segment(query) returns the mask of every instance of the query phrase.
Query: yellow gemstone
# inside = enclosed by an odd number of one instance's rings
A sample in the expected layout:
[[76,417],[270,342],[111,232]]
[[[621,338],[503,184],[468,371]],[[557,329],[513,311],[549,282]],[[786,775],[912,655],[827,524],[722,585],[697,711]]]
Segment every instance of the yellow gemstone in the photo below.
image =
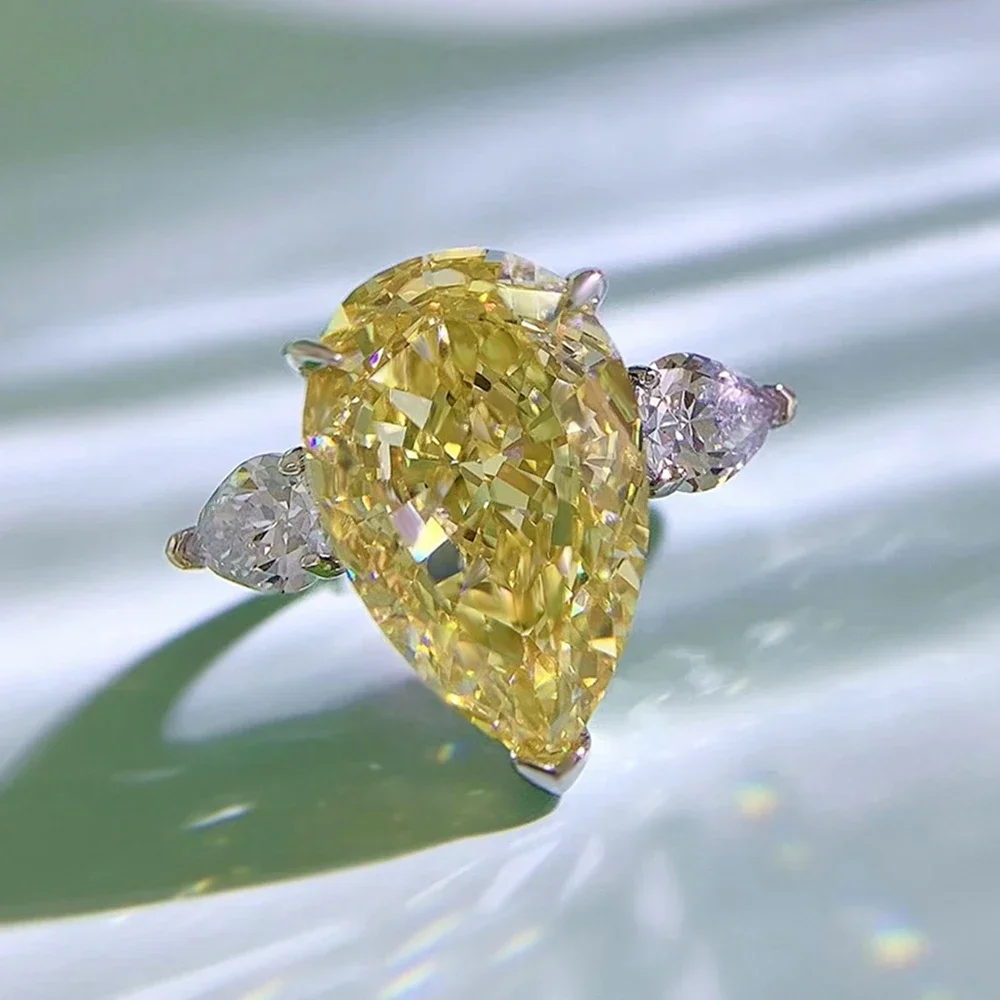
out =
[[587,722],[612,677],[634,616],[648,541],[648,495],[633,388],[615,349],[595,316],[560,308],[566,281],[520,258],[495,251],[462,248],[415,258],[384,271],[351,293],[334,317],[321,342],[342,357],[338,367],[308,374],[304,427],[311,487],[338,556],[347,567],[357,591],[384,633],[439,695],[524,760],[542,766],[559,764],[581,747]]

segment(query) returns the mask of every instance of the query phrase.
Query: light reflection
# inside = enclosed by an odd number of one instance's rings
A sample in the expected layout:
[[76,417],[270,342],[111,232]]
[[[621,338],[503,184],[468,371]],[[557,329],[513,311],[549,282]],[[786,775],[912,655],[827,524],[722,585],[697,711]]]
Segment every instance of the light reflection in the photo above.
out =
[[458,914],[448,914],[430,923],[419,930],[401,945],[393,957],[393,963],[401,963],[409,961],[431,950],[433,946],[455,930],[460,925],[460,918]]
[[209,814],[194,819],[187,823],[184,828],[189,831],[201,831],[245,816],[255,808],[255,803],[238,803],[223,808]]
[[178,776],[181,772],[181,768],[176,767],[160,768],[135,771],[124,771],[116,773],[113,777],[114,781],[127,784],[141,785],[166,780]]
[[777,789],[763,781],[748,781],[740,785],[735,793],[737,811],[743,818],[753,821],[760,821],[770,818],[777,810],[780,797]]
[[436,969],[435,963],[431,961],[425,961],[406,970],[389,982],[378,994],[378,1000],[400,1000],[405,997],[415,995],[432,977]]
[[178,892],[176,898],[180,899],[199,896],[211,891],[215,883],[215,879],[211,877],[206,877],[184,888]]
[[239,999],[241,1000],[274,1000],[280,995],[282,988],[281,980],[273,980],[258,987],[255,987],[246,994]]
[[542,929],[537,924],[516,932],[496,951],[495,960],[499,962],[508,960],[526,953],[539,944],[543,935]]
[[868,944],[876,964],[884,968],[897,970],[911,967],[920,961],[928,952],[928,942],[926,937],[920,930],[900,918],[883,918],[876,927]]

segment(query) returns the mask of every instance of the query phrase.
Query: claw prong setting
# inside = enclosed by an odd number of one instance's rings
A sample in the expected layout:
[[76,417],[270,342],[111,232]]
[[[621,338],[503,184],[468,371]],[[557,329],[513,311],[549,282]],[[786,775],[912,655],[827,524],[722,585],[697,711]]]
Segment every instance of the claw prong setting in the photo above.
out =
[[306,452],[304,448],[299,445],[290,449],[283,454],[279,460],[278,467],[281,473],[291,478],[297,478],[304,472],[305,466]]
[[286,361],[292,369],[302,376],[306,376],[310,373],[336,367],[343,361],[342,356],[320,343],[307,340],[298,340],[286,344],[282,352]]
[[198,551],[197,532],[194,525],[173,533],[168,540],[165,549],[168,560],[177,568],[184,570],[202,569],[206,566]]
[[579,745],[567,758],[558,764],[552,765],[547,764],[543,765],[527,761],[512,752],[511,759],[515,770],[528,781],[551,795],[561,796],[571,787],[580,776],[588,758],[591,746],[591,738],[589,732],[585,729]]
[[595,312],[604,302],[608,289],[608,282],[604,273],[597,269],[590,268],[576,271],[567,276],[567,286],[565,294],[565,305],[568,309],[581,312]]
[[798,406],[798,397],[790,388],[781,383],[763,385],[761,390],[775,401],[774,415],[771,424],[772,428],[783,427],[792,421],[796,414]]

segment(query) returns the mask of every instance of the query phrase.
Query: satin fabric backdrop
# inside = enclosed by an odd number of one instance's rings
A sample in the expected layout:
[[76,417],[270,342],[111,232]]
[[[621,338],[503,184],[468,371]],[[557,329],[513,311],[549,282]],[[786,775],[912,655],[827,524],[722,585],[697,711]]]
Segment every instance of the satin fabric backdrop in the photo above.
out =
[[[292,0],[209,2],[6,0],[0,12],[0,482],[3,567],[0,609],[0,995],[18,1000],[266,1000],[509,997],[695,1000],[992,1000],[1000,988],[993,947],[999,919],[1000,506],[1000,7],[992,1],[590,0]],[[801,413],[734,482],[711,494],[665,500],[631,647],[592,726],[595,748],[583,778],[558,805],[518,779],[493,747],[416,686],[346,587],[290,602],[253,601],[213,576],[171,571],[161,548],[240,459],[296,442],[303,389],[278,356],[284,340],[317,335],[342,295],[373,272],[416,252],[473,242],[513,250],[558,271],[600,265],[612,280],[604,318],[630,364],[687,348],[798,389]]]

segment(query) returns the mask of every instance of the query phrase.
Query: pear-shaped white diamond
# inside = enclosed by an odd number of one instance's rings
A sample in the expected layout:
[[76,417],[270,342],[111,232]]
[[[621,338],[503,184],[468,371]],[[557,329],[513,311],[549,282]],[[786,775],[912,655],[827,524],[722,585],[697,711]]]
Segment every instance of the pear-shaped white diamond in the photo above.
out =
[[633,374],[643,430],[647,469],[654,492],[659,496],[674,490],[703,491],[719,485],[740,471],[764,443],[769,430],[784,419],[778,411],[781,402],[771,387],[764,387],[716,361],[697,354],[681,353],[667,355]]
[[198,519],[194,541],[199,559],[205,566],[224,578],[258,591],[292,593],[302,590],[317,579],[306,567],[330,556],[330,543],[319,521],[317,511],[300,470],[290,471],[281,454],[263,454],[242,462],[219,486],[205,505]]

